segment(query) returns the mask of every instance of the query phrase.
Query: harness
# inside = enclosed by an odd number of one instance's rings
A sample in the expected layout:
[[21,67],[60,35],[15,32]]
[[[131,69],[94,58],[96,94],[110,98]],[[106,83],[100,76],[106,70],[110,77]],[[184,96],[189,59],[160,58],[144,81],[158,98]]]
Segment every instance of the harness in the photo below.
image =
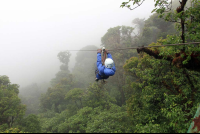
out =
[[104,65],[107,54],[107,53],[104,48],[103,50],[102,63]]
[[104,77],[104,75],[100,75],[98,68],[95,72],[95,76],[96,75],[98,74],[100,77]]
[[[98,68],[95,70],[95,75],[97,75],[98,74],[101,78],[105,76],[106,75],[100,75]],[[113,68],[109,68],[112,69],[114,72]]]

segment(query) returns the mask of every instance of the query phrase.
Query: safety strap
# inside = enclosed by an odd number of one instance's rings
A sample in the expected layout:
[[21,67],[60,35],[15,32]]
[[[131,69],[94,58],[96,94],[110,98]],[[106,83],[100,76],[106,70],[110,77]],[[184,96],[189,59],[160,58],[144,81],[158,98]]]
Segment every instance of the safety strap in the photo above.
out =
[[107,52],[105,51],[103,51],[102,62],[103,66],[104,65],[107,54]]
[[[98,68],[95,72],[95,74],[97,74],[101,77],[105,76],[104,75],[100,75]],[[111,69],[114,71],[112,67]]]

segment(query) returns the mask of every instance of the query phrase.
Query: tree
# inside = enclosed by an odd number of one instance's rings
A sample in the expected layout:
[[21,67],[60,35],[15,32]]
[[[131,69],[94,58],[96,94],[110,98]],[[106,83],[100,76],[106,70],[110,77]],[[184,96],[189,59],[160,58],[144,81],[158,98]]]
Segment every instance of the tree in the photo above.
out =
[[115,98],[111,97],[108,93],[107,89],[104,87],[106,86],[100,83],[99,84],[97,83],[92,83],[94,84],[90,84],[90,85],[87,89],[84,100],[84,106],[86,106],[94,108],[100,106],[104,108],[110,107],[109,106],[109,104],[112,103],[116,103],[116,102]]
[[60,71],[56,74],[56,78],[53,78],[51,81],[51,83],[53,86],[57,84],[64,78],[72,78],[70,73],[68,69],[68,65],[71,54],[69,51],[61,51],[63,52],[59,52],[57,56],[61,63],[62,63],[60,67]]
[[61,85],[63,84],[58,84],[53,87],[48,88],[47,92],[45,93],[47,94],[42,94],[40,100],[40,107],[43,112],[46,112],[48,110],[53,110],[55,112],[59,113],[66,108],[67,103],[65,99],[64,99],[66,94],[70,89],[70,87],[66,88],[68,87]]
[[[71,116],[73,116],[69,114],[68,110],[64,110],[60,113],[54,113],[56,114],[50,113],[50,111],[40,114],[39,114],[41,126],[41,132],[44,133],[59,133],[58,128],[59,130],[60,125],[67,119]],[[50,116],[47,115],[50,114]]]
[[59,52],[57,56],[59,59],[61,63],[63,63],[63,65],[61,65],[60,69],[63,70],[68,71],[68,67],[69,59],[71,55],[72,54],[68,51],[61,51],[63,52]]
[[[199,35],[200,28],[199,24],[200,20],[199,18],[200,2],[199,0],[193,0],[191,1],[192,5],[188,8],[185,8],[186,4],[187,4],[188,0],[182,0],[179,5],[176,9],[174,13],[170,12],[168,13],[164,13],[166,12],[170,9],[169,6],[173,2],[169,3],[165,1],[157,0],[156,1],[155,6],[156,8],[152,11],[158,13],[160,17],[164,17],[166,21],[168,21],[175,22],[179,31],[180,31],[179,35],[168,36],[166,42],[163,42],[163,44],[174,43],[183,43],[191,41],[196,41],[197,43],[200,39],[198,33]],[[200,64],[200,60],[198,59],[199,55],[199,52],[198,45],[194,45],[190,44],[192,45],[182,46],[178,46],[170,52],[170,56],[168,53],[166,55],[166,49],[163,53],[162,49],[156,52],[149,49],[144,48],[138,49],[138,53],[143,52],[145,52],[152,56],[159,59],[163,59],[165,57],[169,57],[165,60],[171,61],[175,66],[192,70],[199,71]],[[123,2],[121,6],[130,8],[129,2]],[[143,2],[144,0],[143,1],[139,0],[139,1],[134,0],[133,5],[139,4],[139,2]],[[171,49],[171,47],[168,48]]]
[[37,133],[41,133],[41,126],[38,116],[34,114],[29,114],[29,115],[18,122],[17,126],[21,131],[26,132]]
[[75,60],[76,58],[76,62],[72,72],[75,78],[76,84],[77,87],[82,88],[89,86],[89,84],[94,82],[95,78],[95,71],[96,67],[97,55],[96,51],[81,51],[84,50],[97,50],[98,48],[96,46],[92,45],[87,45],[78,51]]
[[74,78],[72,74],[71,75],[68,69],[68,64],[71,53],[67,51],[65,51],[63,52],[58,53],[58,56],[59,60],[64,64],[62,64],[60,69],[62,69],[56,74],[56,78],[52,79],[51,82],[52,86],[48,88],[47,92],[46,93],[41,95],[40,100],[40,109],[42,112],[46,112],[49,110],[51,110],[57,113],[61,113],[62,111],[66,109],[67,106],[65,98],[66,93],[70,90],[74,88]]
[[132,125],[133,125],[131,121],[127,115],[127,112],[126,112],[124,107],[122,107],[112,104],[109,109],[101,109],[101,107],[98,107],[94,109],[93,113],[96,113],[92,115],[91,113],[90,117],[91,119],[89,120],[87,124],[86,133],[132,133],[134,130]]
[[27,133],[29,132],[24,132],[17,128],[10,128],[3,131],[0,131],[0,133]]
[[132,24],[136,25],[136,27],[138,30],[138,35],[141,34],[142,30],[143,30],[144,24],[145,19],[143,18],[144,19],[134,18],[136,19],[132,20]]
[[41,93],[42,93],[40,88],[39,87],[36,83],[29,85],[20,89],[19,98],[20,96],[21,102],[21,103],[26,105],[26,115],[33,114],[38,114],[39,112],[39,99],[41,95]]
[[[137,130],[139,132],[149,132],[148,129],[153,130],[150,132],[186,132],[190,122],[196,109],[196,106],[199,101],[199,84],[198,86],[199,72],[190,71],[185,69],[179,69],[170,64],[170,62],[164,59],[156,59],[144,53],[140,54],[140,58],[133,57],[128,60],[124,66],[124,68],[129,76],[135,77],[136,81],[130,81],[129,83],[132,90],[128,99],[127,103],[128,111],[129,115],[138,123],[134,124],[139,126]],[[154,51],[157,49],[156,47]],[[163,124],[170,124],[166,125]],[[161,42],[161,40],[158,41]]]
[[123,65],[127,59],[134,55],[137,56],[137,54],[135,50],[124,50],[116,51],[114,50],[123,47],[132,47],[136,44],[134,44],[133,32],[134,28],[127,26],[118,26],[116,27],[115,27],[108,29],[104,36],[101,39],[102,44],[100,44],[106,48],[106,49],[111,50],[113,50],[109,53],[111,53],[116,67],[116,72],[114,76],[111,77],[110,76],[108,81],[112,84],[115,88],[110,89],[110,92],[114,92],[111,90],[117,90],[119,95],[117,98],[118,103],[117,104],[121,106],[122,105],[124,105],[126,100],[124,90],[125,81],[126,77],[124,76]]
[[19,86],[16,84],[11,84],[9,79],[8,77],[4,75],[5,76],[0,76],[0,114],[0,130],[2,131],[9,127],[12,127],[13,123],[18,120],[22,118],[25,113],[26,107],[26,106],[21,104],[21,101],[19,97],[18,98],[19,88],[18,90]]
[[108,104],[110,105],[106,108],[103,108],[100,104],[99,106],[94,108],[86,106],[79,110],[76,114],[65,120],[65,122],[64,122],[59,125],[58,132],[61,133],[71,133],[69,132],[76,133],[101,133],[112,132],[110,133],[117,132],[128,132],[126,133],[132,132],[132,125],[129,119],[125,110],[124,111],[124,107],[122,108],[114,104]]
[[82,101],[83,97],[83,93],[84,93],[83,89],[77,88],[73,88],[75,89],[71,89],[66,95],[65,98],[66,100],[74,102],[78,109],[84,108],[83,107]]

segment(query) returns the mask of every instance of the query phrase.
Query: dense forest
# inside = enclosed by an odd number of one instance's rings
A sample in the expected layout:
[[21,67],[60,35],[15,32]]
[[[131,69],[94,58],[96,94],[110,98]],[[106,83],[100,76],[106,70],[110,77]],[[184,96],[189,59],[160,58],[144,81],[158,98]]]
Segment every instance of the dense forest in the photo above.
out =
[[[200,71],[200,45],[196,44],[156,47],[142,47],[149,46],[184,43],[191,42],[200,42],[200,0],[187,0],[167,2],[160,0],[155,0],[155,8],[152,15],[148,19],[136,18],[132,20],[133,27],[127,26],[116,26],[109,28],[105,34],[101,36],[101,46],[114,51],[110,51],[114,60],[116,68],[116,74],[108,78],[105,83],[95,81],[95,69],[97,57],[97,52],[93,51],[81,51],[77,52],[75,67],[69,72],[70,51],[62,51],[58,53],[57,57],[61,64],[60,69],[49,83],[35,83],[24,88],[19,91],[19,85],[10,83],[9,76],[4,75],[0,77],[0,132],[9,133],[21,133],[25,132],[34,133],[151,133],[183,133],[187,132],[200,101]],[[123,2],[121,7],[128,8],[132,11],[130,4],[138,8],[142,7],[142,0],[134,0],[127,2]],[[93,45],[87,45],[80,50],[95,50],[100,49]],[[127,48],[129,47],[140,47],[136,49],[116,50],[119,48]]]

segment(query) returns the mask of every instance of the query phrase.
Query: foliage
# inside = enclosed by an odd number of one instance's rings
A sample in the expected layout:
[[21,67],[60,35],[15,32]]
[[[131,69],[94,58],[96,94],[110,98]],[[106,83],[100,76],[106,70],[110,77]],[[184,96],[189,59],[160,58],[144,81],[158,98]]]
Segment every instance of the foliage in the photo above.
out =
[[133,132],[133,128],[135,128],[131,125],[133,125],[130,121],[127,115],[127,113],[124,109],[124,107],[120,107],[116,105],[111,104],[109,109],[105,109],[101,110],[102,109],[98,107],[94,109],[93,115],[92,113],[91,119],[87,125],[86,132],[87,133],[129,133]]
[[21,104],[21,101],[19,97],[18,96],[19,91],[18,88],[19,86],[16,84],[10,84],[9,78],[6,76],[0,76],[0,114],[1,112],[0,119],[0,130],[3,131],[8,128],[12,126],[14,122],[22,118],[25,113],[26,106]]
[[65,120],[65,122],[59,125],[59,131],[57,132],[64,133],[72,133],[76,132],[81,133],[97,133],[116,132],[120,133],[127,132],[131,132],[130,127],[131,127],[131,123],[127,121],[129,120],[127,116],[125,111],[121,110],[124,109],[120,107],[115,105],[110,105],[109,109],[104,109],[101,107],[92,108],[90,107],[84,107],[83,109],[79,110],[77,114]]
[[114,98],[110,96],[109,95],[106,88],[105,88],[103,84],[100,84],[95,83],[91,84],[88,88],[86,92],[85,99],[84,98],[85,104],[83,105],[94,108],[100,106],[104,108],[109,107],[110,102],[111,103],[115,103],[116,102],[115,98]]
[[47,92],[46,94],[42,94],[40,100],[40,106],[42,111],[53,110],[56,112],[61,112],[63,108],[64,110],[66,107],[65,95],[70,89],[66,88],[64,88],[62,84],[57,84],[56,86],[48,88]]
[[57,56],[59,59],[61,63],[68,65],[70,56],[71,56],[71,53],[68,51],[62,51],[64,52],[59,52]]
[[[126,79],[124,75],[123,65],[127,59],[128,59],[132,56],[137,56],[136,51],[134,50],[120,50],[116,51],[111,51],[112,57],[114,60],[115,65],[116,69],[116,73],[115,73],[114,77],[109,77],[109,78],[108,82],[112,84],[108,84],[106,85],[112,87],[109,91],[110,93],[114,92],[113,90],[117,91],[118,96],[115,96],[117,101],[117,104],[121,106],[125,104],[125,95],[124,91],[123,86],[125,83],[125,79]],[[133,32],[134,28],[127,26],[117,26],[107,30],[106,34],[101,38],[102,46],[103,46],[107,49],[111,50],[115,50],[116,48],[127,47],[135,47],[133,35],[134,31]]]
[[10,129],[6,129],[5,131],[0,131],[0,133],[30,133],[28,132],[24,132],[17,128],[8,128]]
[[91,114],[92,110],[93,112],[92,108],[88,107],[85,107],[81,109],[81,111],[80,109],[76,115],[72,116],[71,117],[66,119],[63,123],[59,125],[58,130],[59,133],[71,133],[73,132],[78,133],[76,132],[81,133],[85,133],[86,125],[87,127],[87,121],[91,118],[87,117]]
[[[199,49],[194,45],[189,45],[187,46],[163,47],[151,49],[147,54],[151,54],[149,53],[152,52],[156,55],[163,56],[163,59],[159,58],[155,59],[145,54],[141,54],[141,57],[139,59],[135,58],[130,58],[124,66],[124,68],[129,75],[136,78],[138,82],[134,82],[128,81],[131,88],[132,86],[134,95],[130,96],[127,102],[127,110],[129,111],[129,115],[135,119],[136,116],[139,117],[136,125],[137,127],[136,132],[186,132],[190,122],[196,106],[199,101],[198,97],[199,95],[199,87],[198,80],[199,74],[198,72],[190,71],[182,67],[183,63],[184,64],[192,63],[189,61],[194,58],[191,54],[198,53]],[[192,5],[187,8],[184,7],[187,6],[187,0],[182,0],[179,6],[176,7],[174,12],[169,12],[169,5],[172,4],[167,1],[155,0],[155,9],[151,12],[156,12],[160,18],[163,18],[167,21],[172,22],[176,22],[178,33],[171,35],[167,35],[165,40],[158,40],[157,43],[153,43],[150,45],[157,45],[179,43],[184,43],[188,41],[199,41],[199,13],[198,15],[200,2],[199,0],[191,0]],[[121,7],[127,7],[131,10],[131,5],[128,5],[131,1],[127,2],[123,2]],[[134,0],[132,4],[134,5],[138,5],[142,4],[143,0]],[[164,28],[166,27],[155,23],[160,22],[153,18],[153,24],[155,24],[159,27]],[[173,61],[163,60],[168,58],[166,57],[174,57]],[[145,35],[150,35],[149,31],[148,29],[144,29],[147,34]],[[175,65],[177,66],[172,66],[171,62]],[[151,24],[147,20],[147,24]],[[139,87],[141,91],[137,91]],[[184,57],[184,60],[180,59]],[[155,111],[151,111],[152,108]]]
[[41,99],[39,99],[41,95],[48,87],[49,86],[45,84],[47,83],[42,83],[43,86],[42,86],[38,84],[34,83],[34,84],[29,85],[20,89],[19,98],[20,96],[21,102],[21,103],[26,105],[26,115],[31,114],[38,114],[39,112],[39,105],[40,101],[39,100]]
[[[44,116],[44,113],[39,115],[39,116],[41,119],[40,118],[41,128],[41,132],[44,133],[48,133],[52,132],[54,133],[58,133],[58,129],[60,124],[62,124],[65,120],[71,116],[69,112],[67,111],[69,110],[65,110],[60,113],[51,114],[50,116],[46,115],[48,116]],[[48,113],[51,111],[47,111]]]
[[[75,89],[71,89],[65,96],[65,98],[66,100],[74,102],[78,109],[83,108],[82,102],[83,96],[84,94],[82,93],[84,93],[82,89],[78,88],[73,88]],[[80,103],[78,106],[78,101]]]
[[80,49],[80,51],[78,51],[75,60],[76,58],[76,62],[72,72],[73,76],[75,77],[76,87],[83,88],[85,88],[90,85],[89,84],[94,82],[95,78],[96,60],[97,56],[95,51],[81,51],[84,50],[97,50],[98,48],[96,46],[92,45],[88,45]]
[[69,68],[68,65],[71,54],[69,51],[62,51],[64,52],[59,52],[57,56],[61,63],[62,63],[60,67],[60,71],[56,74],[56,78],[53,78],[51,81],[51,85],[54,86],[62,81],[65,81],[66,78],[71,80],[73,76],[71,75],[68,68]]
[[24,118],[17,123],[17,127],[22,131],[24,132],[37,133],[41,133],[41,126],[38,116],[37,116],[33,114],[29,114],[26,118]]
[[[53,78],[51,81],[51,85],[53,86],[48,88],[46,93],[41,95],[40,100],[40,108],[41,112],[47,112],[48,110],[52,110],[55,112],[59,113],[66,109],[67,106],[65,98],[66,93],[72,88],[73,88],[74,84],[75,83],[73,79],[74,79],[73,75],[69,73],[68,66],[69,59],[71,55],[69,51],[63,51],[65,52],[61,52],[57,55],[59,59],[63,64],[63,66],[61,65],[60,71],[56,74],[56,78]],[[64,69],[61,67],[65,66],[65,68]]]
[[80,65],[85,66],[83,64],[83,60],[87,58],[92,58],[94,59],[92,60],[97,59],[92,57],[96,57],[96,52],[91,52],[93,51],[89,52],[91,51],[86,52],[82,50],[97,50],[98,48],[94,45],[88,45],[84,47],[80,49],[81,50],[77,52],[77,55],[75,59],[76,61],[77,66],[78,65]]
[[[198,97],[200,94],[199,90],[198,78],[197,76],[199,73],[194,72],[183,69],[178,69],[170,64],[170,62],[163,60],[155,59],[151,57],[146,54],[141,54],[141,57],[139,59],[135,57],[128,60],[124,66],[124,68],[128,75],[136,78],[138,80],[129,83],[132,90],[132,94],[127,101],[127,108],[129,115],[137,122],[136,126],[137,126],[136,132],[186,132],[192,117],[195,111],[196,107],[195,107],[199,101]],[[170,125],[164,125],[168,123]],[[145,131],[150,130],[152,131]]]

